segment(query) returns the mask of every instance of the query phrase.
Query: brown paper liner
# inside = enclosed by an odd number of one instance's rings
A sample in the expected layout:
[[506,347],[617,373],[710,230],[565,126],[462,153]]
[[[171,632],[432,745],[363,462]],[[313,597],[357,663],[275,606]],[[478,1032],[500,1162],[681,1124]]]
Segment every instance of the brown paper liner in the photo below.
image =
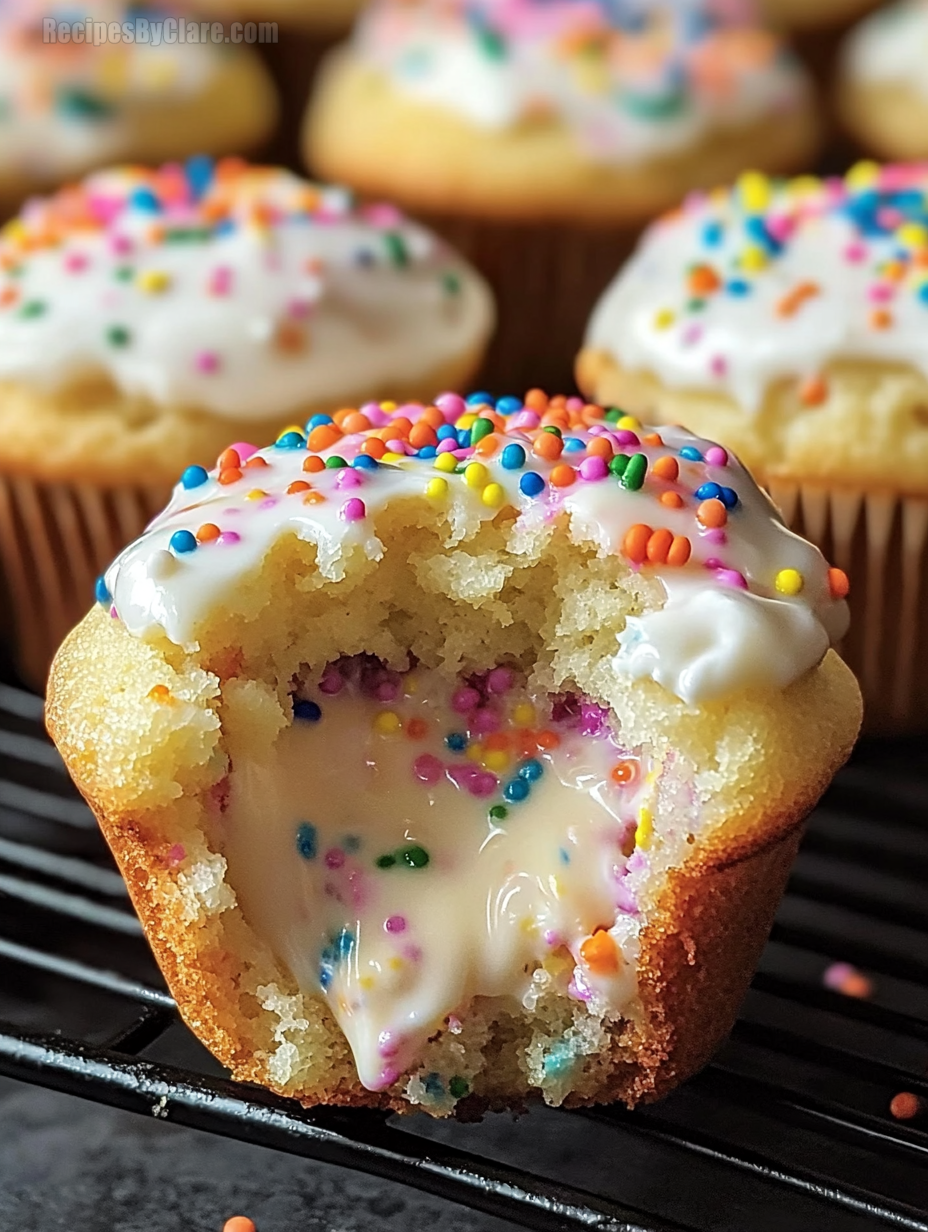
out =
[[928,729],[928,621],[925,617],[925,605],[928,600],[928,499],[896,496],[890,493],[874,493],[776,480],[766,485],[791,528],[816,543],[830,560],[850,576],[851,629],[839,651],[857,676],[865,699],[864,729],[871,734],[885,735]]
[[531,387],[541,387],[550,393],[568,393],[574,389],[573,362],[595,303],[636,243],[637,228],[585,228],[569,224],[499,222],[444,215],[430,215],[421,220],[467,257],[491,284],[497,300],[497,328],[477,381],[491,393],[521,395]]
[[140,534],[154,515],[163,507],[170,493],[166,488],[123,487],[108,489],[62,483],[41,483],[25,477],[0,476],[0,567],[3,579],[6,634],[12,645],[14,661],[25,683],[42,691],[52,656],[65,635],[93,605],[95,580],[124,545]]
[[321,60],[335,45],[346,37],[346,31],[317,32],[280,25],[277,44],[255,45],[277,87],[281,105],[278,126],[271,140],[260,152],[261,161],[283,165],[304,176],[305,170],[300,150],[300,136],[304,113],[309,99],[312,83]]

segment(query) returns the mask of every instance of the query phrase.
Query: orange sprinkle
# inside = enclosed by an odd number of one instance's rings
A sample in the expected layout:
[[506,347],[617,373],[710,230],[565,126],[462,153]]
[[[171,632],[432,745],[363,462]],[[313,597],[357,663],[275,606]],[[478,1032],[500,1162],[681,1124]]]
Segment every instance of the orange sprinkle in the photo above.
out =
[[323,494],[314,490],[310,490],[303,498],[303,503],[309,505],[323,504],[326,499]]
[[498,437],[493,433],[491,433],[480,439],[475,447],[475,452],[479,455],[485,457],[492,457],[498,450],[500,446],[500,442]]
[[566,407],[567,395],[555,395],[549,399],[547,405],[549,409],[558,410],[562,410]]
[[430,425],[421,421],[413,426],[409,434],[409,443],[415,448],[420,448],[424,446],[437,446],[438,440],[435,429]]
[[678,478],[679,470],[679,466],[677,461],[674,457],[667,455],[657,459],[652,463],[651,470],[651,474],[656,477],[669,482],[674,482]]
[[828,571],[828,579],[829,587],[832,598],[837,599],[844,599],[848,594],[850,589],[848,576],[844,571],[836,567],[831,567]]
[[361,446],[360,452],[372,457],[376,460],[381,459],[387,451],[385,442],[377,437],[368,437]]
[[847,974],[841,982],[838,991],[844,995],[861,999],[869,999],[873,994],[873,985],[869,978],[859,971],[852,971]]
[[254,455],[245,462],[245,468],[267,468],[269,464],[266,459],[258,455]]
[[821,292],[818,285],[812,282],[802,282],[781,297],[776,306],[776,311],[779,316],[786,317],[793,316],[806,300],[813,298]]
[[19,297],[19,290],[14,286],[6,286],[0,293],[0,306],[9,306],[16,302]]
[[504,751],[510,748],[511,740],[510,735],[504,731],[497,731],[489,734],[484,740],[483,745],[484,749],[490,751]]
[[667,554],[667,563],[674,567],[681,567],[687,563],[690,557],[692,551],[690,540],[685,536],[678,535],[673,537],[673,541]]
[[318,453],[335,445],[342,438],[343,432],[334,424],[320,424],[311,430],[307,442],[309,449]]
[[512,745],[514,753],[520,758],[533,757],[539,746],[535,735],[530,729],[520,728],[512,731]]
[[683,499],[677,492],[671,491],[665,491],[659,498],[661,503],[668,508],[681,508],[684,503]]
[[426,734],[428,730],[428,724],[423,718],[413,717],[407,723],[405,729],[406,734],[409,738],[417,740],[423,738]]
[[593,403],[587,403],[582,409],[581,414],[585,422],[597,422],[603,419],[605,415],[605,409],[600,405]]
[[625,785],[633,781],[637,773],[637,767],[635,762],[628,760],[623,760],[614,765],[610,772],[610,776],[614,782],[620,785]]
[[256,1232],[256,1225],[251,1219],[245,1216],[238,1215],[230,1218],[224,1223],[222,1232]]
[[886,329],[892,326],[893,322],[893,316],[891,312],[884,308],[875,308],[871,311],[869,321],[872,328],[878,330]]
[[324,461],[316,455],[308,455],[304,460],[302,466],[302,470],[307,473],[316,473],[322,471],[325,467]]
[[657,433],[650,433],[642,436],[642,442],[647,445],[652,446],[662,446],[664,442],[662,437]]
[[721,280],[712,267],[707,265],[697,265],[689,272],[688,281],[688,289],[690,294],[694,296],[702,296],[713,293],[721,286]]
[[218,539],[221,533],[220,529],[216,524],[208,522],[200,526],[196,533],[196,538],[198,542],[203,543],[210,542]]
[[601,436],[592,438],[589,442],[586,449],[587,456],[598,456],[607,461],[613,457],[614,451],[610,441],[606,438]]
[[727,510],[723,502],[717,498],[711,498],[701,502],[696,511],[697,520],[706,528],[721,528],[727,523],[728,517]]
[[537,412],[544,411],[548,405],[548,395],[542,390],[535,388],[528,391],[525,396],[524,401],[524,406]]
[[236,467],[230,467],[220,471],[218,478],[218,482],[223,485],[228,485],[242,479],[242,471]]
[[220,470],[239,468],[241,465],[241,459],[236,449],[229,447],[220,454],[218,460],[217,464]]
[[389,425],[386,426],[384,430],[388,434],[384,439],[388,440],[397,439],[405,440],[410,437],[411,431],[413,427],[412,423],[406,416],[400,416],[391,419]]
[[618,971],[618,956],[615,942],[611,935],[604,929],[597,929],[592,936],[587,938],[580,946],[580,951],[582,959],[591,972],[598,975],[606,975],[613,974]]
[[562,463],[554,467],[550,473],[549,482],[556,487],[569,487],[576,481],[577,475],[573,467],[566,463]]
[[152,700],[161,703],[168,701],[170,698],[170,690],[163,684],[159,684],[152,687],[148,693],[148,697]]
[[822,404],[828,396],[828,387],[823,377],[816,375],[805,379],[800,383],[798,394],[800,402],[808,407]]
[[537,747],[544,750],[549,751],[558,747],[560,743],[560,737],[554,732],[549,729],[545,729],[535,734],[535,742]]
[[277,326],[274,336],[274,343],[279,350],[290,354],[297,354],[306,348],[306,334],[304,328],[295,322],[283,321]]
[[291,483],[286,490],[288,494],[294,494],[310,490],[311,486],[308,482],[301,480],[296,480]]
[[665,563],[674,538],[672,532],[665,528],[660,528],[652,533],[647,542],[646,551],[647,560],[654,564]]
[[623,540],[622,550],[625,556],[635,564],[642,564],[647,557],[647,551],[648,543],[652,534],[652,528],[644,524],[635,524],[627,531]]
[[541,432],[536,438],[533,444],[533,451],[535,455],[550,461],[554,461],[560,458],[563,448],[563,440],[553,433]]
[[436,430],[446,422],[443,413],[434,405],[425,408],[418,422],[427,424]]
[[923,1108],[922,1100],[915,1094],[908,1092],[901,1092],[894,1096],[889,1105],[891,1114],[894,1118],[902,1120],[909,1120],[919,1115]]
[[560,408],[550,409],[541,417],[541,427],[556,427],[560,428],[562,432],[568,429],[570,425],[570,416],[566,409]]
[[367,416],[359,411],[350,411],[341,421],[339,425],[345,434],[353,434],[363,432],[369,430],[371,426],[370,422]]

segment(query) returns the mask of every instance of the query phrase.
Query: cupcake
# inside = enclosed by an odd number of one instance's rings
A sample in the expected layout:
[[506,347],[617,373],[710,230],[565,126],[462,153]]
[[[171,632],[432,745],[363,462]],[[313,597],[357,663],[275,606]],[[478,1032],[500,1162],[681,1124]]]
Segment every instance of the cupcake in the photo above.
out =
[[159,509],[184,466],[211,465],[231,435],[260,438],[292,419],[300,430],[318,413],[325,437],[342,434],[325,411],[382,396],[389,387],[402,397],[423,396],[468,377],[477,367],[494,320],[492,298],[481,278],[431,234],[385,204],[356,208],[345,189],[312,185],[284,171],[199,158],[153,170],[135,167],[104,171],[48,199],[35,199],[0,234],[0,561],[11,600],[23,673],[33,683],[42,680],[56,644],[82,611],[99,570]]
[[519,1106],[537,1094],[554,1105],[655,1099],[703,1065],[730,1027],[772,920],[806,815],[850,750],[861,718],[858,686],[829,646],[846,631],[845,579],[812,546],[788,531],[766,496],[726,450],[676,427],[659,433],[618,412],[534,391],[523,398],[443,395],[432,404],[358,408],[336,442],[295,433],[267,448],[240,445],[192,489],[181,483],[164,513],[105,572],[94,609],[65,641],[52,670],[47,712],[50,730],[118,859],[144,927],[185,1020],[234,1075],[310,1104],[351,1104],[442,1115]]
[[852,577],[854,625],[841,650],[862,681],[870,728],[881,732],[924,726],[928,720],[928,629],[922,616],[928,583],[928,167],[859,165],[842,180],[799,179],[774,184],[757,174],[746,174],[730,192],[695,198],[654,225],[594,310],[576,368],[584,393],[714,437],[737,452],[773,494],[789,524],[811,538]]
[[774,28],[800,32],[815,30],[842,28],[879,4],[881,0],[760,0],[758,6],[762,15]]
[[853,31],[844,48],[842,72],[838,88],[838,108],[845,127],[865,147],[886,158],[919,159],[928,157],[928,90],[925,80],[925,65],[928,54],[928,4],[907,0],[876,12]]
[[572,0],[445,1],[381,0],[362,15],[353,40],[324,66],[305,123],[305,152],[311,166],[368,194],[387,194],[423,212],[487,274],[499,297],[501,322],[486,379],[491,388],[542,379],[550,385],[569,382],[563,339],[577,335],[610,267],[628,250],[638,225],[691,189],[728,179],[762,150],[768,168],[789,168],[814,150],[817,127],[807,80],[776,38],[744,19],[737,4],[626,3],[610,6]]
[[[129,158],[152,162],[206,151],[215,154],[238,153],[263,141],[274,125],[278,108],[273,86],[256,53],[242,46],[178,40],[177,19],[170,10],[140,9],[110,0],[90,0],[80,5],[62,4],[49,10],[28,0],[0,5],[0,203],[10,211],[28,194],[49,188],[105,164]],[[175,36],[168,42],[165,20]],[[119,39],[111,37],[118,25]]]

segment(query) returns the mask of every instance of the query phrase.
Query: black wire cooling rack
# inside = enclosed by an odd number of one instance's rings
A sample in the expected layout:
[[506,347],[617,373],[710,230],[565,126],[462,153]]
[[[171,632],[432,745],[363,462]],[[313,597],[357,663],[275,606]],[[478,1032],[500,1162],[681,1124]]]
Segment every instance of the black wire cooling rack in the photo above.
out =
[[[928,771],[917,743],[862,747],[815,813],[760,968],[731,1039],[711,1066],[660,1105],[631,1112],[613,1107],[577,1112],[532,1111],[517,1123],[518,1138],[482,1126],[445,1126],[354,1110],[305,1109],[216,1075],[215,1067],[157,1060],[164,1039],[182,1030],[105,846],[42,728],[40,699],[0,684],[0,1074],[183,1124],[396,1180],[525,1227],[544,1230],[595,1229],[613,1232],[675,1232],[772,1227],[789,1231],[886,1226],[928,1232],[928,1116],[897,1121],[888,1106],[900,1091],[928,1100]],[[595,1142],[602,1192],[560,1178],[544,1156],[544,1141],[572,1141]],[[873,982],[873,996],[857,999],[826,988],[822,975],[835,960],[852,964]]]

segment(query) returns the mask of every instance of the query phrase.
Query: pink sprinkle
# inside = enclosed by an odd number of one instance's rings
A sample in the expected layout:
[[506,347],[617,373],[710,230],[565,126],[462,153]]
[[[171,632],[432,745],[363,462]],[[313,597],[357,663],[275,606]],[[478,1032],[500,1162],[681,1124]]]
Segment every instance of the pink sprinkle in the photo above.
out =
[[462,714],[468,713],[476,707],[480,701],[480,695],[476,689],[468,686],[456,690],[452,697],[452,709],[456,712]]
[[258,447],[249,443],[243,442],[237,442],[230,447],[238,453],[241,462],[245,462],[251,457],[258,452]]
[[422,957],[422,950],[418,945],[408,944],[403,949],[403,956],[413,962],[419,962]]
[[407,926],[407,922],[405,917],[401,915],[394,915],[387,918],[384,925],[385,932],[392,934],[399,934],[405,932]]
[[358,498],[351,498],[345,504],[342,509],[341,514],[344,520],[351,522],[361,520],[366,517],[366,507],[363,501]]
[[529,409],[525,409],[517,414],[511,421],[513,427],[519,429],[525,429],[530,430],[538,427],[541,423],[540,417],[537,413]]
[[579,471],[582,478],[587,481],[593,482],[605,479],[608,475],[608,467],[604,459],[601,456],[595,455],[585,459],[580,465]]
[[419,781],[428,785],[433,785],[441,779],[443,772],[442,762],[434,755],[426,753],[419,756],[413,761],[413,773]]
[[67,254],[64,263],[65,268],[68,272],[75,273],[81,272],[87,268],[89,260],[86,254],[77,252]]
[[483,708],[475,712],[471,720],[471,726],[474,732],[482,735],[491,733],[499,729],[500,725],[500,718],[495,712],[487,708]]
[[169,867],[175,867],[183,861],[186,857],[186,851],[184,846],[180,844],[174,844],[167,853],[165,859]]
[[703,540],[712,544],[722,546],[728,542],[728,536],[726,532],[722,527],[717,528],[711,528],[704,530],[701,536]]
[[558,932],[548,928],[543,934],[543,938],[545,942],[550,948],[561,944],[561,938]]
[[895,290],[891,284],[885,283],[876,283],[867,288],[867,296],[870,301],[876,303],[885,303],[890,301],[895,294]]
[[704,454],[704,458],[707,464],[714,466],[725,466],[728,462],[728,454],[726,450],[720,446],[716,445],[712,445],[705,450]]
[[125,255],[132,251],[133,247],[132,240],[127,236],[118,234],[114,234],[109,237],[109,245],[112,252],[117,255]]
[[326,867],[334,870],[342,867],[345,862],[345,856],[343,851],[338,848],[333,848],[328,851],[324,858]]
[[196,369],[200,372],[206,374],[211,374],[217,372],[220,366],[220,358],[217,352],[211,351],[202,351],[195,356],[194,363]]
[[788,215],[768,215],[765,219],[765,225],[768,232],[772,237],[781,243],[785,242],[795,229],[795,220]]
[[699,341],[702,337],[704,332],[704,327],[699,324],[692,324],[685,328],[681,335],[681,341],[682,345],[687,346],[693,345]]
[[725,376],[728,370],[728,362],[725,356],[719,355],[714,355],[710,361],[710,370],[714,376],[721,377]]
[[362,486],[363,480],[361,473],[357,470],[351,467],[345,467],[339,469],[336,473],[336,487],[340,489],[350,489]]
[[380,1073],[374,1083],[372,1089],[376,1091],[381,1090],[393,1085],[399,1079],[399,1072],[395,1069],[391,1067],[386,1067]]
[[288,315],[294,319],[304,319],[311,314],[313,307],[313,303],[309,299],[296,297],[291,299],[288,305],[287,310]]
[[861,242],[855,241],[850,243],[845,247],[843,255],[848,262],[856,264],[862,262],[867,257],[867,247]]
[[468,410],[465,400],[458,394],[449,392],[439,395],[435,400],[434,404],[442,413],[448,422],[453,423]]
[[374,694],[378,700],[385,702],[391,702],[395,700],[399,692],[399,688],[398,684],[390,680],[384,680],[377,684],[374,690]]
[[380,1032],[378,1039],[378,1051],[381,1056],[385,1058],[389,1058],[395,1056],[399,1049],[399,1041],[395,1039],[391,1031],[386,1029]]
[[333,695],[338,693],[344,685],[344,679],[337,667],[331,664],[325,668],[321,681],[319,684],[320,691],[327,695]]
[[395,438],[386,442],[386,446],[389,451],[400,454],[405,454],[405,442],[401,439]]
[[581,412],[585,404],[583,400],[575,395],[567,399],[566,404],[566,410],[574,412]]
[[636,433],[627,429],[619,429],[614,434],[615,442],[619,448],[636,447],[640,446],[640,439]]
[[487,771],[480,771],[472,776],[467,782],[466,786],[469,792],[476,797],[485,798],[494,794],[498,787],[498,777],[491,772]]
[[445,438],[439,442],[436,450],[437,454],[441,454],[450,452],[454,453],[457,449],[457,442],[452,438]]
[[373,225],[388,228],[394,227],[403,222],[403,215],[397,207],[387,202],[369,204],[363,211],[364,215]]
[[270,509],[275,507],[279,502],[279,498],[275,496],[271,496],[260,501],[258,507],[261,509]]
[[209,280],[208,288],[211,295],[222,296],[229,294],[232,288],[233,272],[231,267],[221,266],[213,270]]
[[513,679],[513,674],[510,668],[499,666],[490,671],[487,678],[487,686],[490,693],[497,694],[504,694],[512,687]]
[[382,427],[391,421],[389,413],[384,411],[377,403],[367,403],[360,409],[364,413],[373,427]]
[[733,588],[747,590],[748,586],[747,582],[743,575],[738,570],[723,568],[716,571],[715,575],[719,584]]
[[241,537],[236,531],[223,531],[215,541],[218,546],[232,546],[241,542]]

